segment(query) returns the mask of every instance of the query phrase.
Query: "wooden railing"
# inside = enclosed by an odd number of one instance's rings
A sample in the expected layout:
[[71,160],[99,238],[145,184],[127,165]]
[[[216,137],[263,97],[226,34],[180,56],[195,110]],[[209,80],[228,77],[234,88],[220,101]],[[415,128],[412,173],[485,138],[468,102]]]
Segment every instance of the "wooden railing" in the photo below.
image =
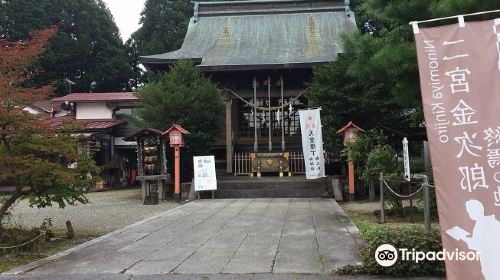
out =
[[[234,175],[250,175],[252,171],[252,164],[251,160],[250,153],[234,153],[234,157],[233,164]],[[304,157],[302,152],[290,152],[289,157],[290,171],[294,174],[305,174]]]
[[290,169],[293,175],[294,174],[305,174],[304,156],[302,152],[290,152],[289,155],[289,159]]
[[234,166],[234,175],[250,175],[252,171],[250,153],[234,153],[234,158],[233,162]]

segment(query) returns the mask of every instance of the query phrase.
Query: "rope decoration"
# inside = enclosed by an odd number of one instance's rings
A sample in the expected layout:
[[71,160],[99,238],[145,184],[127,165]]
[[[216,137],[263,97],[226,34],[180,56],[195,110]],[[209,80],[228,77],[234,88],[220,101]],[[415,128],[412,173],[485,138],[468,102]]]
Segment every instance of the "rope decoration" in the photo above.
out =
[[4,247],[0,247],[0,250],[6,250],[13,249],[26,246],[27,244],[32,243],[39,239],[41,237],[46,235],[46,232],[42,232],[42,233],[31,240],[18,245]]
[[279,106],[269,107],[264,107],[258,106],[248,101],[235,92],[227,88],[224,88],[224,90],[230,93],[243,102],[249,106],[258,110],[270,112],[279,110],[288,107],[293,104],[293,102],[302,96],[308,91],[306,90],[301,91],[298,95],[290,99],[291,100],[287,103]]
[[[21,244],[10,246],[4,247],[0,247],[0,251],[4,251],[21,247],[23,247],[31,243],[33,243],[37,240],[43,236],[44,239],[48,232],[44,231],[42,233],[32,239]],[[74,228],[72,224],[70,227],[67,227],[67,231],[71,230]]]
[[386,187],[395,195],[400,198],[411,198],[413,197],[420,192],[423,188],[423,183],[421,186],[418,190],[408,195],[403,195],[399,194],[392,189],[385,180],[386,179],[382,179]]

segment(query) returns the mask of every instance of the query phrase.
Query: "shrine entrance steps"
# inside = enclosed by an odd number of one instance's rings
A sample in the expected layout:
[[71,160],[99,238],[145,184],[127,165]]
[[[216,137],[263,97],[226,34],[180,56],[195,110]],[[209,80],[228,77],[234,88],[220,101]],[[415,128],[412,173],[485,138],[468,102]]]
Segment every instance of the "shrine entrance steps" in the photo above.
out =
[[257,178],[258,177],[226,177],[218,177],[218,188],[215,192],[215,197],[218,198],[314,198],[320,197],[320,195],[327,191],[327,178],[323,178],[314,180],[306,180],[305,176],[299,176],[285,177],[273,176]]

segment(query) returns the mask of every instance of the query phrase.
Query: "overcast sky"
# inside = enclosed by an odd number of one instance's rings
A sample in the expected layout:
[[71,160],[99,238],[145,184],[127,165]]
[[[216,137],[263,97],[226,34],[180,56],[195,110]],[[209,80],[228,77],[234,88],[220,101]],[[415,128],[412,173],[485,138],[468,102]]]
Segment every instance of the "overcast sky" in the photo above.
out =
[[113,15],[115,23],[116,23],[120,31],[121,36],[124,42],[129,39],[130,35],[134,32],[139,28],[139,24],[140,14],[144,7],[145,0],[104,0]]

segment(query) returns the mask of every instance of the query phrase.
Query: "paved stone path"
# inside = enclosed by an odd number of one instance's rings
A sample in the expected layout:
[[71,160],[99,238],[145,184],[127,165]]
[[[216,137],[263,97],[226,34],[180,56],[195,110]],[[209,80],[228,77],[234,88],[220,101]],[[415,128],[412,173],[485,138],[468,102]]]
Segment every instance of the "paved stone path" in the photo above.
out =
[[356,249],[356,234],[357,230],[334,200],[326,199],[280,199],[245,199],[201,200],[189,203],[113,232],[69,250],[39,261],[15,269],[6,274],[21,274],[27,276],[40,276],[76,274],[82,275],[101,274],[113,275],[198,274],[225,273],[229,274],[268,273],[330,274],[336,267],[360,262]]

